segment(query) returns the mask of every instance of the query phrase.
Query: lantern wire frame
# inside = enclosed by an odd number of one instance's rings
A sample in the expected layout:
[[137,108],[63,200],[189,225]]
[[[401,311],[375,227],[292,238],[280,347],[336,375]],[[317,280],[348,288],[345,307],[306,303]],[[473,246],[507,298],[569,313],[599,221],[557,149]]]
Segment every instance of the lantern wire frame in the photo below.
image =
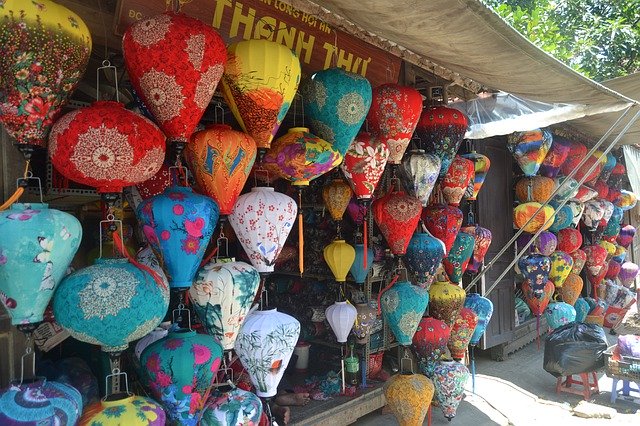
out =
[[31,378],[35,377],[36,371],[36,364],[35,351],[33,351],[33,341],[31,333],[27,333],[27,338],[25,344],[25,351],[21,358],[21,365],[20,380],[19,384],[22,385],[24,381],[25,375],[25,358],[31,357]]

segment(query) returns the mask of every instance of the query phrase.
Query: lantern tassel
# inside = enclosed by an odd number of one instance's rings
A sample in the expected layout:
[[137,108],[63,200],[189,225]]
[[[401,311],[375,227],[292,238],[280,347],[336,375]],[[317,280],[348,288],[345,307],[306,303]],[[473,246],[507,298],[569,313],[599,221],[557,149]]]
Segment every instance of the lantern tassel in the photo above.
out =
[[16,202],[17,202],[24,192],[24,188],[20,187],[18,187],[15,191],[6,201],[6,202],[1,205],[0,206],[0,211],[3,211],[7,209]]
[[144,271],[149,273],[160,287],[165,289],[167,288],[164,282],[160,276],[156,271],[149,267],[140,263],[128,253],[124,246],[124,244],[118,232],[114,232],[113,235],[114,244],[120,254],[124,257],[131,263],[138,268]]
[[378,305],[377,312],[379,316],[381,313],[381,305],[380,303],[382,294],[389,289],[395,284],[398,279],[400,275],[396,275],[390,282],[386,287],[379,292],[377,301]]
[[363,256],[363,267],[366,271],[367,267],[368,261],[368,227],[366,217],[366,212],[365,214],[365,218],[363,222],[363,243],[364,247]]
[[304,231],[302,205],[302,193],[303,192],[299,191],[298,196],[299,211],[298,218],[298,230],[299,236],[298,234],[299,254],[299,270],[301,277],[304,271]]
[[472,391],[475,395],[475,361],[474,346],[471,346],[471,364],[472,384]]

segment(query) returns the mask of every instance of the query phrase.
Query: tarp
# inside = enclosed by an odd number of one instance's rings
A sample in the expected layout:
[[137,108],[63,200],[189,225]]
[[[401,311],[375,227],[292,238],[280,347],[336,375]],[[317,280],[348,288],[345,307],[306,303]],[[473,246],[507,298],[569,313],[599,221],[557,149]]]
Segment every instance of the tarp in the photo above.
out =
[[632,191],[636,194],[640,194],[640,149],[632,146],[623,146],[625,160],[625,164],[627,169],[627,175],[629,179]]

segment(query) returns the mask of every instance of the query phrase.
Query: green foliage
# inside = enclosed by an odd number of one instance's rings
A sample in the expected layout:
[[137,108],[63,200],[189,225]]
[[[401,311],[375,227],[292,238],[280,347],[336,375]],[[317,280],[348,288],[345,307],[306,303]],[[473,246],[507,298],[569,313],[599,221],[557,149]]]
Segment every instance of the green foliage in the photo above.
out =
[[482,0],[491,7],[508,23],[542,49],[590,78],[600,81],[640,71],[640,0],[510,0],[503,2],[496,0]]

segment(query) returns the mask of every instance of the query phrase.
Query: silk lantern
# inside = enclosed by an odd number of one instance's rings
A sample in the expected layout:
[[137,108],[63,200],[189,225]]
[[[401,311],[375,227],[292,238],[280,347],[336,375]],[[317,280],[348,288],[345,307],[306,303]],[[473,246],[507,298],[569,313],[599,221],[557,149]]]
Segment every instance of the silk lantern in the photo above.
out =
[[420,287],[414,285],[407,281],[401,281],[396,283],[383,293],[380,299],[380,304],[383,316],[400,345],[407,346],[411,344],[419,323],[426,309],[429,302],[429,291]]
[[354,197],[352,197],[347,207],[347,212],[355,224],[359,226],[363,225],[368,210],[368,206],[366,204],[358,202],[358,200]]
[[[549,256],[557,249],[558,241],[556,235],[548,231],[542,231],[535,239],[533,243],[529,247],[529,253],[534,254],[540,254],[544,256]],[[531,234],[523,233],[517,240],[517,245],[519,249],[525,247],[530,242],[533,237]]]
[[[355,259],[352,264],[350,268],[351,275],[353,276],[354,280],[357,284],[363,284],[365,281],[373,265],[374,255],[373,249],[369,248],[365,248],[364,244],[357,244],[354,246],[355,252]],[[364,263],[364,254],[365,250],[368,252],[366,257],[368,262]]]
[[221,344],[225,351],[232,349],[239,330],[256,296],[260,283],[260,279],[258,271],[250,265],[243,262],[237,262],[232,258],[226,259],[215,259],[200,268],[194,282],[189,289],[189,297],[196,314],[209,334],[215,337]]
[[552,224],[549,228],[550,231],[556,233],[571,226],[573,219],[573,212],[570,207],[566,205],[559,209],[556,209],[556,213]]
[[463,306],[466,295],[465,291],[460,287],[450,282],[436,282],[429,287],[430,303],[430,315],[435,318],[444,322],[451,327],[460,310]]
[[141,426],[151,426],[165,424],[166,420],[166,415],[162,407],[152,399],[131,394],[121,393],[122,394],[112,395],[98,402],[93,403],[85,408],[78,424],[81,426],[95,426],[99,425],[108,426],[130,425]]
[[459,362],[448,360],[441,360],[436,363],[433,375],[433,380],[435,388],[435,397],[445,417],[450,421],[455,417],[457,410],[459,404],[463,398],[465,385],[468,380],[469,374],[468,368]]
[[50,381],[40,378],[12,382],[5,388],[0,391],[0,424],[9,426],[28,425],[76,425],[83,411],[82,396],[75,388],[62,382]]
[[[544,230],[548,229],[553,223],[552,217],[555,211],[551,206],[547,205],[542,206],[542,204],[535,202],[526,202],[528,203],[523,203],[514,208],[514,223],[517,228],[529,233],[535,233],[541,229]],[[536,212],[542,207],[542,208],[537,214]],[[529,221],[533,216],[533,220]]]
[[474,236],[475,240],[472,257],[466,270],[473,273],[477,273],[481,267],[492,240],[492,234],[490,230],[475,224],[474,226],[470,226],[461,228],[461,232],[464,232]]
[[470,183],[474,177],[474,167],[473,162],[460,156],[456,155],[443,179],[440,187],[445,201],[449,204],[456,206],[458,206],[464,195]]
[[334,148],[344,156],[361,127],[366,117],[372,102],[372,90],[369,81],[360,75],[335,67],[316,72],[302,87],[305,114],[310,127],[314,133],[333,145]]
[[552,200],[554,202],[558,204],[558,205],[564,201],[577,197],[579,190],[580,186],[576,180],[572,178],[562,176],[554,179],[555,186],[554,191],[557,191]]
[[451,355],[454,360],[460,360],[464,358],[467,347],[471,339],[478,321],[478,316],[471,308],[463,307],[456,318],[452,327],[448,345]]
[[558,250],[565,252],[570,254],[577,250],[582,246],[583,238],[581,233],[577,229],[571,228],[566,228],[559,231],[557,236],[558,240],[558,244],[557,246]]
[[122,47],[126,68],[133,87],[156,120],[171,143],[184,146],[189,140],[211,99],[225,68],[229,72],[234,69],[235,60],[228,61],[223,40],[212,27],[199,20],[180,13],[165,12],[133,23],[124,33]]
[[574,262],[573,265],[572,272],[576,274],[580,274],[586,262],[587,257],[586,253],[582,250],[578,249],[571,253],[570,254]]
[[639,269],[638,265],[632,262],[624,262],[621,267],[618,277],[623,286],[627,287],[631,287],[635,281],[635,279],[639,273]]
[[475,293],[470,293],[465,297],[464,307],[465,307],[471,310],[477,315],[478,321],[476,326],[473,331],[469,344],[474,345],[478,344],[488,325],[493,313],[493,303],[487,298]]
[[445,245],[445,255],[449,252],[461,227],[463,219],[462,211],[458,208],[444,204],[436,204],[427,206],[422,213],[422,219],[429,232],[435,237],[442,241]]
[[473,151],[470,153],[461,155],[474,163],[474,170],[473,189],[465,194],[465,198],[471,201],[476,200],[479,192],[483,185],[491,164],[490,159],[486,156]]
[[615,279],[618,275],[621,270],[622,264],[612,259],[608,262],[608,267],[607,272],[605,276],[606,279]]
[[534,176],[532,177],[528,177],[522,178],[517,182],[515,190],[516,196],[519,201],[524,203],[525,202],[534,201],[540,203],[544,203],[548,201],[554,189],[555,183],[551,178],[540,176]]
[[600,284],[603,280],[608,270],[608,263],[606,263],[596,270],[591,270],[588,268],[586,272],[587,280],[591,285],[591,288],[597,290]]
[[370,134],[366,133],[360,133],[353,140],[344,155],[344,159],[341,168],[347,180],[358,200],[369,200],[371,199],[385,168],[389,154],[388,148],[385,142]]
[[125,259],[105,259],[99,258],[94,265],[78,270],[65,278],[55,292],[52,303],[55,320],[76,339],[88,343],[100,345],[105,352],[119,353],[127,348],[129,342],[142,338],[152,331],[163,319],[167,311],[169,300],[169,290],[155,281],[149,273],[138,268]]
[[0,122],[7,131],[16,141],[20,150],[28,156],[34,147],[45,147],[49,130],[82,76],[87,66],[92,48],[91,34],[84,21],[75,13],[63,6],[48,0],[43,0],[36,2],[26,2],[18,0],[3,1],[0,10],[0,45],[4,47],[0,60]]
[[591,273],[596,274],[605,262],[607,257],[607,252],[605,248],[599,245],[589,245],[582,248],[586,255],[586,259],[585,264],[587,268]]
[[557,290],[563,302],[567,303],[570,305],[575,305],[576,302],[581,293],[583,286],[583,282],[582,278],[578,275],[573,273],[569,273],[562,286]]
[[613,256],[612,259],[616,260],[617,262],[622,263],[626,259],[627,253],[626,249],[620,245],[616,245],[616,251]]
[[272,187],[253,187],[250,192],[239,197],[229,218],[231,224],[241,244],[254,267],[261,273],[268,273],[273,272],[275,262],[286,241],[296,219],[297,209],[295,201],[289,196],[276,192]]
[[[579,181],[584,178],[584,182],[590,182],[595,180],[599,175],[603,167],[606,163],[607,159],[606,155],[602,151],[596,150],[578,170],[574,175],[575,179]],[[595,168],[589,173],[587,172],[595,165]]]
[[598,192],[590,188],[585,185],[580,185],[577,192],[575,196],[576,199],[581,202],[586,203],[597,198],[598,196]]
[[553,135],[553,142],[550,149],[546,155],[539,170],[540,175],[551,178],[555,178],[558,174],[562,165],[568,156],[571,146],[570,141],[558,135]]
[[607,241],[602,240],[597,243],[605,249],[607,253],[607,258],[610,258],[615,254],[616,248],[615,244],[613,244]]
[[575,321],[576,313],[575,309],[567,303],[561,302],[549,304],[545,311],[545,316],[547,323],[551,329],[555,329],[559,327],[569,323]]
[[374,88],[372,92],[372,101],[367,117],[368,129],[386,143],[390,151],[389,164],[400,164],[401,160],[415,130],[422,111],[422,96],[415,88],[388,83]]
[[244,133],[233,130],[230,126],[222,124],[215,124],[195,133],[186,149],[186,156],[190,165],[190,169],[194,176],[200,191],[214,200],[218,204],[221,214],[226,216],[230,214],[237,199],[248,178],[256,157],[256,145],[254,140]]
[[377,308],[373,307],[368,303],[357,303],[356,308],[357,314],[355,323],[352,329],[353,333],[356,338],[356,342],[360,344],[364,344],[368,343],[368,339],[371,331],[377,319]]
[[417,198],[409,196],[402,191],[392,191],[373,202],[372,207],[373,216],[381,232],[394,255],[404,255],[412,235],[417,226],[421,216],[422,208],[420,201]]
[[49,209],[47,204],[26,204],[14,203],[9,210],[0,211],[0,232],[3,236],[0,242],[0,300],[10,317],[12,324],[25,331],[33,331],[42,320],[44,312],[80,245],[82,238],[82,228],[80,223],[73,215],[54,209]]
[[324,259],[338,282],[345,282],[347,275],[355,260],[356,254],[354,247],[353,247],[341,239],[336,239],[324,248],[323,253]]
[[428,377],[432,377],[436,362],[444,356],[446,352],[451,330],[449,326],[444,322],[431,317],[423,317],[420,322],[412,340],[413,345],[420,362],[422,372]]
[[585,210],[582,219],[584,223],[589,229],[594,230],[598,225],[600,221],[603,217],[605,212],[602,204],[597,200],[591,200],[585,203]]
[[163,164],[165,153],[165,138],[161,131],[147,118],[125,109],[123,104],[110,101],[98,101],[87,107],[75,110],[61,117],[54,125],[49,136],[49,156],[55,169],[67,178],[79,183],[97,188],[99,193],[120,193],[124,187],[143,182],[155,175]]
[[609,178],[613,170],[617,164],[617,159],[613,153],[609,152],[607,155],[607,158],[605,164],[602,168],[599,178],[602,182],[606,182]]
[[529,254],[531,255],[522,256],[518,261],[518,267],[523,276],[527,279],[534,290],[538,290],[543,288],[549,280],[549,275],[551,271],[551,261],[550,257],[539,254]]
[[522,170],[526,176],[532,176],[536,175],[540,167],[552,144],[553,138],[552,134],[546,130],[537,129],[525,132],[515,132],[508,136],[507,147],[514,157]]
[[627,211],[635,207],[637,203],[637,196],[633,192],[625,190],[621,190],[620,195],[616,197],[613,201],[614,205],[620,208],[624,211]]
[[143,201],[137,208],[137,216],[144,234],[156,255],[163,265],[172,288],[186,288],[190,287],[218,221],[219,209],[216,203],[208,197],[193,193],[192,188],[186,187],[171,186],[159,195]]
[[235,350],[243,366],[246,370],[253,384],[256,388],[256,394],[260,397],[270,398],[276,395],[278,385],[293,353],[294,348],[300,334],[300,323],[294,318],[274,309],[263,311],[255,311],[249,314],[241,328],[235,344]]
[[399,171],[399,176],[406,190],[421,201],[423,207],[427,206],[430,197],[439,175],[441,163],[440,158],[433,154],[428,154],[423,150],[411,150],[402,161]]
[[522,283],[521,287],[523,294],[523,298],[529,307],[532,313],[536,318],[536,331],[538,339],[538,348],[539,346],[539,340],[540,332],[539,328],[540,324],[540,317],[545,311],[550,301],[555,289],[554,284],[550,281],[548,281],[541,290],[532,288],[533,287],[528,280]]
[[456,153],[460,146],[468,127],[468,118],[459,110],[442,105],[438,105],[425,108],[422,113],[418,124],[416,130],[420,139],[420,147],[428,153],[434,154],[440,158],[441,162],[441,168],[438,177],[443,178],[447,173]]
[[620,232],[616,240],[619,245],[627,249],[632,243],[636,233],[636,228],[631,225],[626,225],[620,229]]
[[344,214],[349,204],[349,202],[353,194],[353,191],[345,180],[341,178],[336,178],[324,186],[322,192],[322,197],[325,205],[331,216],[334,221],[342,220]]
[[259,425],[263,410],[262,402],[254,393],[238,388],[233,388],[225,392],[212,395],[208,400],[200,422],[200,426],[211,426],[226,425],[230,426]]
[[570,144],[570,148],[569,153],[565,161],[561,167],[561,171],[563,175],[567,176],[573,172],[588,152],[587,148],[583,143],[571,141]]
[[420,286],[428,289],[435,278],[437,270],[445,255],[445,247],[444,243],[427,232],[418,232],[413,234],[409,243],[404,260],[408,270],[415,278],[416,284]]
[[585,321],[590,309],[590,307],[588,303],[585,299],[580,297],[576,301],[574,305],[574,309],[576,310],[576,317],[575,321],[578,322],[583,322]]
[[350,332],[355,322],[357,314],[357,311],[355,307],[346,301],[336,301],[325,310],[325,315],[330,326],[336,336],[338,343],[346,343]]
[[434,386],[431,380],[420,374],[409,374],[405,372],[392,376],[384,386],[384,393],[388,406],[395,417],[400,426],[417,426],[422,425],[424,420],[428,413],[435,390]]
[[450,251],[447,256],[443,261],[444,268],[451,281],[455,283],[461,283],[462,279],[462,276],[466,270],[470,259],[472,255],[475,244],[475,237],[463,232],[459,232]]

